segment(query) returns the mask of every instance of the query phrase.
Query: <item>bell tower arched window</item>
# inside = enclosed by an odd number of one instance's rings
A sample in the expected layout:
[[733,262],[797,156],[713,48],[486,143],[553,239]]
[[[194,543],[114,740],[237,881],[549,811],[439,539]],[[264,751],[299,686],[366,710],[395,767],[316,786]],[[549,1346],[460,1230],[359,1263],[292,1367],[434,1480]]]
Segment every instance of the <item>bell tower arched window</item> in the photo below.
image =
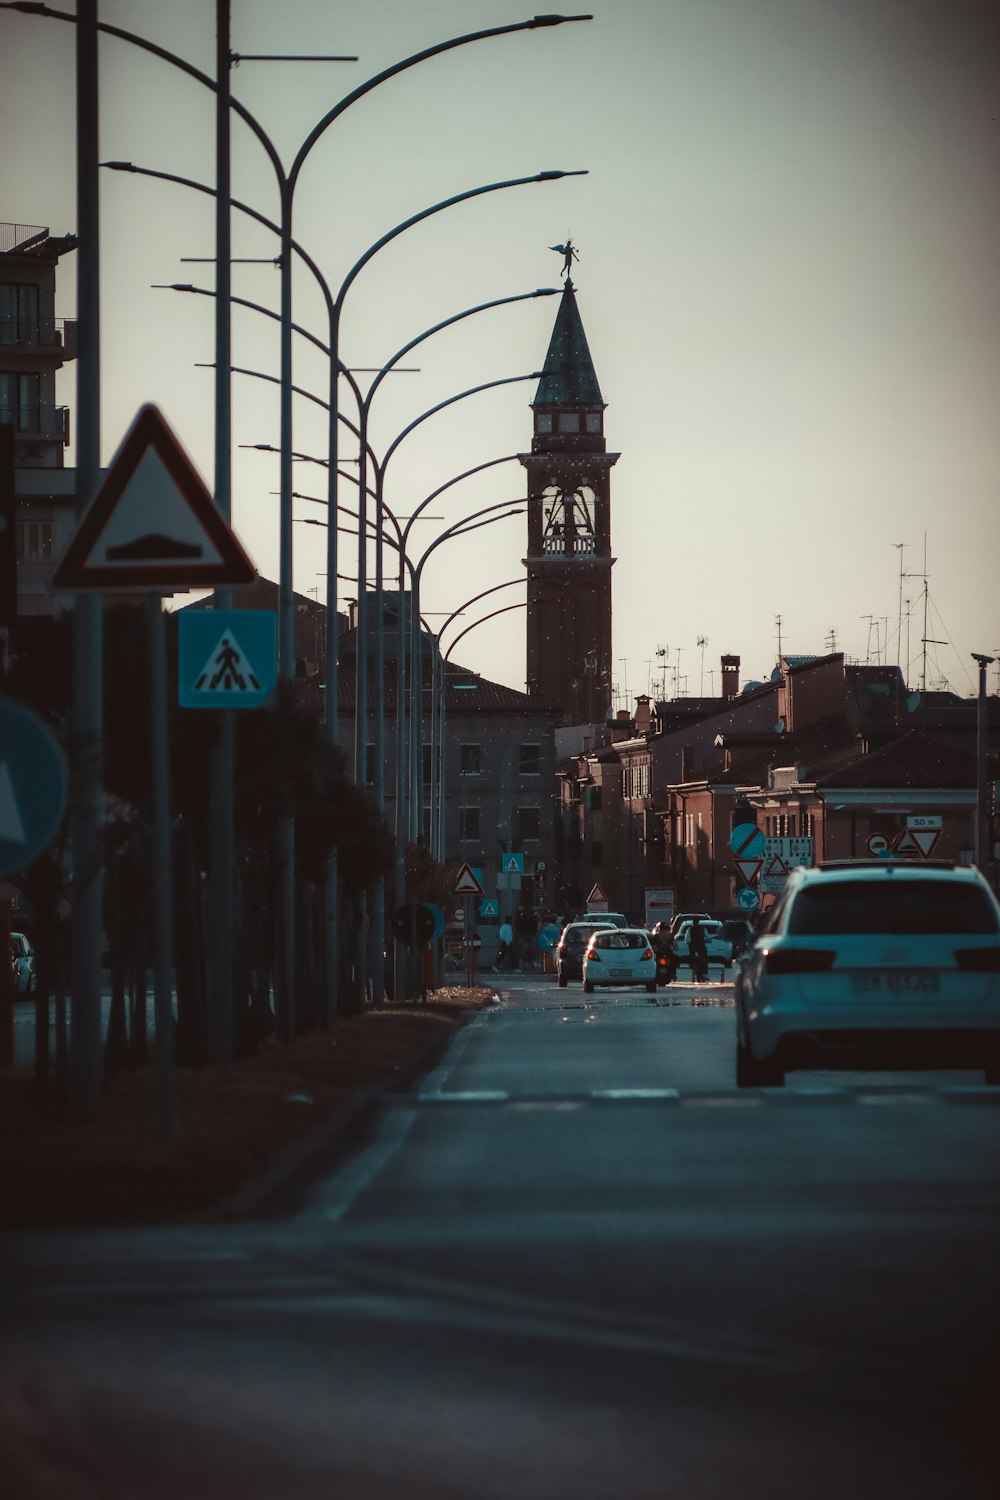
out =
[[549,485],[542,495],[542,546],[544,555],[559,557],[594,554],[596,543],[595,518],[595,491],[587,486],[569,491],[555,485]]

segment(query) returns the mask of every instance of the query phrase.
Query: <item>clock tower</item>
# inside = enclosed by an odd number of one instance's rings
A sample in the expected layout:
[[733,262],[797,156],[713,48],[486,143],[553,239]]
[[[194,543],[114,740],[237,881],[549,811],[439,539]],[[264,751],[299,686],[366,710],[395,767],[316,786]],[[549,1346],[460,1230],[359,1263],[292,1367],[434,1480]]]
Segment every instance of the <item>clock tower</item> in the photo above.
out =
[[532,403],[534,428],[530,453],[519,455],[528,477],[527,610],[527,693],[541,704],[562,710],[569,723],[603,722],[611,708],[612,626],[610,510],[610,470],[620,455],[607,452],[604,434],[604,404],[578,308],[574,284],[567,276],[539,385]]

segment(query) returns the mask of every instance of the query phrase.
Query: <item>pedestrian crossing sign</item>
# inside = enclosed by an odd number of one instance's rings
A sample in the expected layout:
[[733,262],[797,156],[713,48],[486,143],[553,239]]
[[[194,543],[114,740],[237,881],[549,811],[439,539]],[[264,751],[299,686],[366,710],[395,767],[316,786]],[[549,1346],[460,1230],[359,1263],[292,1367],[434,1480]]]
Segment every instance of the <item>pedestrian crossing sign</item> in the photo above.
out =
[[276,618],[274,611],[221,611],[206,609],[182,611],[179,615],[178,684],[179,705],[184,708],[223,708],[246,709],[262,706],[274,692],[277,678]]

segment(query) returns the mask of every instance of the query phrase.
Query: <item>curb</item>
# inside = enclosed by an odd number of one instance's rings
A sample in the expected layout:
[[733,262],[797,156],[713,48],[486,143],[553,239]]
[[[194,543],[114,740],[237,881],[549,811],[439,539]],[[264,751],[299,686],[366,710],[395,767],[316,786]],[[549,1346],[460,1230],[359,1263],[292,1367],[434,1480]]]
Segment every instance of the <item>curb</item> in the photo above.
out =
[[455,1026],[446,1030],[395,1070],[381,1083],[349,1099],[324,1120],[280,1149],[247,1182],[196,1218],[193,1222],[214,1223],[243,1219],[265,1214],[270,1199],[288,1188],[293,1178],[342,1135],[367,1123],[377,1115],[387,1095],[407,1088],[414,1079],[431,1071],[439,1056],[443,1054],[471,1017],[482,1013],[492,1002],[488,1002],[480,1011],[472,1011]]

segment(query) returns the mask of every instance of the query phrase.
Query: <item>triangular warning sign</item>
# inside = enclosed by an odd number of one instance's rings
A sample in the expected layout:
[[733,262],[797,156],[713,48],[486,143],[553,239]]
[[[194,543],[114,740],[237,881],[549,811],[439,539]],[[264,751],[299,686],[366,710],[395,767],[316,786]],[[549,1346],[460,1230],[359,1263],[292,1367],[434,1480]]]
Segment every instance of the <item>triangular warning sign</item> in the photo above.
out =
[[231,630],[225,629],[210,654],[202,670],[190,689],[191,694],[225,692],[237,696],[241,694],[259,694],[262,688],[249,662]]
[[789,867],[785,860],[778,855],[774,855],[764,872],[765,877],[773,878],[774,877],[780,878],[787,877],[789,873]]
[[587,897],[587,906],[600,902],[607,903],[608,898],[600,884],[595,883]]
[[483,895],[483,887],[469,864],[465,863],[457,875],[453,889],[454,894],[471,895]]
[[68,589],[162,589],[249,583],[257,574],[253,564],[216,508],[206,486],[157,407],[143,406],[113,459],[105,479],[85,513],[52,575],[53,586]]
[[892,852],[897,855],[912,857],[924,855],[920,845],[917,841],[917,834],[912,830],[907,829],[897,836],[892,845]]
[[941,829],[911,829],[908,836],[916,846],[923,858],[929,858],[940,837]]

